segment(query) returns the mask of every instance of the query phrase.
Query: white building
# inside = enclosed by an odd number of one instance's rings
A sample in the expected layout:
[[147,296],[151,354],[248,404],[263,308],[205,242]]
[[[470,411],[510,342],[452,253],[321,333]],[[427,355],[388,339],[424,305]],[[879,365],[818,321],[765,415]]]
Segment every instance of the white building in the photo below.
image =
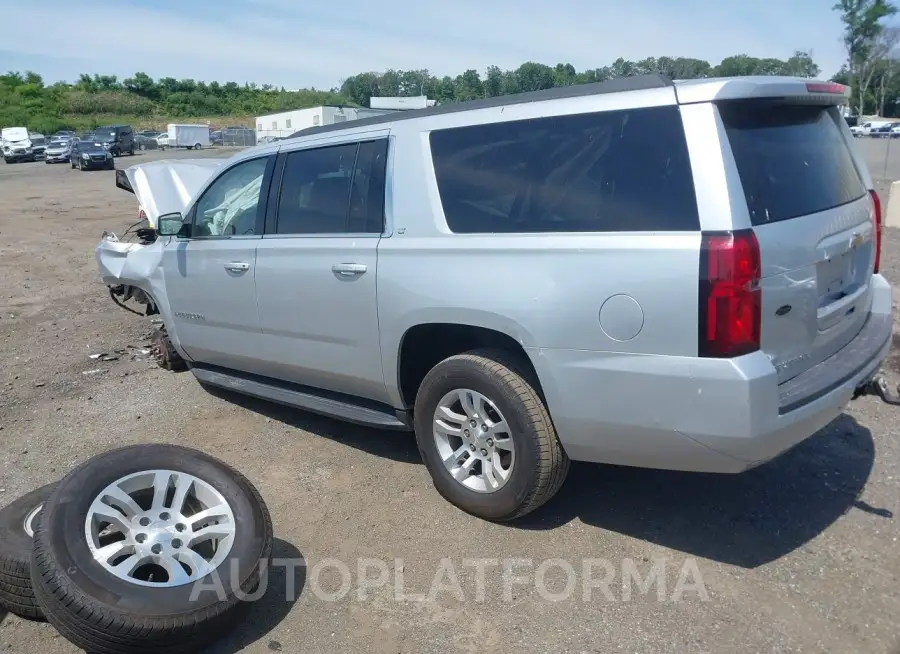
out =
[[295,110],[257,117],[256,122],[256,135],[257,141],[289,136],[298,130],[391,113],[398,111],[428,108],[435,105],[435,101],[423,96],[415,97],[370,97],[370,108],[360,108],[328,105],[311,108]]
[[390,113],[388,110],[335,106],[320,106],[311,108],[295,110],[257,117],[256,122],[256,131],[257,143],[261,139],[279,137],[287,137],[299,130]]
[[370,106],[372,109],[387,110],[405,110],[424,109],[430,107],[435,106],[436,100],[430,100],[425,96],[414,96],[412,97],[370,97]]

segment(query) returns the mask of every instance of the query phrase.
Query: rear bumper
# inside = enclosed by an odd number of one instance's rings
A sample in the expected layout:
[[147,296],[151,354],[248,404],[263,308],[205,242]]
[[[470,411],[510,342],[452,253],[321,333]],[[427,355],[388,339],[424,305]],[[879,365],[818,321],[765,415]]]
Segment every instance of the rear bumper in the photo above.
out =
[[855,339],[826,361],[779,387],[774,368],[765,355],[759,352],[729,360],[542,349],[529,351],[543,387],[560,441],[572,459],[652,468],[727,473],[739,472],[770,460],[819,431],[841,414],[857,388],[875,375],[889,352],[891,340],[891,288],[882,276],[873,277],[873,300],[869,320]]

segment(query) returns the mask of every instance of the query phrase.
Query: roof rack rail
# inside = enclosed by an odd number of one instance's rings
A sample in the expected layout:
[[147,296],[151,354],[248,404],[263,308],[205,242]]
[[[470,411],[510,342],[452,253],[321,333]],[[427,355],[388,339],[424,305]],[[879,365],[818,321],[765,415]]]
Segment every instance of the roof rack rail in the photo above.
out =
[[663,75],[651,74],[617,78],[602,82],[566,86],[442,105],[422,109],[394,112],[388,114],[323,126],[306,128],[291,134],[287,138],[338,131],[423,117],[527,103],[614,93],[674,87],[673,79]]

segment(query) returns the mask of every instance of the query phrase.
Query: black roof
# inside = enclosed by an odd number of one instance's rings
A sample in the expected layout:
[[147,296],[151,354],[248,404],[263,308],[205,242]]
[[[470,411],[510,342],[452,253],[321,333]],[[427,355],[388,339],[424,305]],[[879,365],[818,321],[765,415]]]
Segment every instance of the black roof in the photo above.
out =
[[654,74],[617,78],[603,82],[575,85],[455,103],[420,109],[393,112],[377,116],[299,130],[286,138],[325,133],[431,116],[527,103],[577,97],[670,87],[675,85],[669,77]]

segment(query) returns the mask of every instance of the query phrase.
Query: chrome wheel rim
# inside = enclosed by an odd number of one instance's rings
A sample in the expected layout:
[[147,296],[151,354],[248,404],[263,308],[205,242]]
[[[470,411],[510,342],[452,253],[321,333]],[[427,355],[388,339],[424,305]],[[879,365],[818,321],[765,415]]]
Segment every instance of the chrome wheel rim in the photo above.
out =
[[94,499],[88,510],[85,523],[85,538],[95,561],[111,574],[124,581],[138,585],[154,587],[174,587],[194,582],[208,575],[222,564],[232,548],[236,531],[235,519],[231,506],[217,490],[200,478],[181,472],[169,470],[148,470],[125,476],[110,484]]
[[438,453],[446,469],[456,481],[472,491],[483,493],[493,493],[504,487],[511,477],[515,463],[515,447],[509,425],[494,402],[481,393],[468,389],[458,389],[448,393],[439,401],[433,417],[433,434]]
[[41,510],[43,506],[43,502],[34,508],[26,515],[23,526],[24,530],[29,537],[34,538],[34,520]]

